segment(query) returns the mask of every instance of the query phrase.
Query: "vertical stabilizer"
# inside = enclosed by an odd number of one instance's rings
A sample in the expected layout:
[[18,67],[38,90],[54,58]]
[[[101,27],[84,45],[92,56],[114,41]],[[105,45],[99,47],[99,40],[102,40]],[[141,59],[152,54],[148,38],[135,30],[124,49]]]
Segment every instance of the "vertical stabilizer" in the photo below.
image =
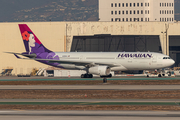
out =
[[49,52],[47,53],[52,52],[45,47],[43,45],[40,41],[32,31],[26,24],[19,24],[19,27],[21,34],[24,44],[26,51],[27,54],[34,54],[32,53],[39,54],[45,52]]

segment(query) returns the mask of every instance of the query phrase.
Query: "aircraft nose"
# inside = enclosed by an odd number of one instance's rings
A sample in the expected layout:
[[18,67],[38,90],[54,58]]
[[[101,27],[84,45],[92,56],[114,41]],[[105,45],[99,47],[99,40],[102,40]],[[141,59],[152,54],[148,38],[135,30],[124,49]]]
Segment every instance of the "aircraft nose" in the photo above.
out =
[[167,59],[169,60],[165,60],[164,63],[165,67],[169,67],[175,64],[175,61],[172,59]]
[[174,59],[173,61],[172,59],[170,62],[171,65],[174,65],[175,63]]

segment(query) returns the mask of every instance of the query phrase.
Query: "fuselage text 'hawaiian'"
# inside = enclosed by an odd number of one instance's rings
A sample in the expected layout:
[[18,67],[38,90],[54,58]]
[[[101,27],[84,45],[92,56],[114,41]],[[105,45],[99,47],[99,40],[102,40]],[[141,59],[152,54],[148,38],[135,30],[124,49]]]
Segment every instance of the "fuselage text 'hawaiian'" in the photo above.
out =
[[123,58],[125,57],[128,58],[151,58],[152,56],[152,54],[119,54],[118,57],[121,58],[119,57]]

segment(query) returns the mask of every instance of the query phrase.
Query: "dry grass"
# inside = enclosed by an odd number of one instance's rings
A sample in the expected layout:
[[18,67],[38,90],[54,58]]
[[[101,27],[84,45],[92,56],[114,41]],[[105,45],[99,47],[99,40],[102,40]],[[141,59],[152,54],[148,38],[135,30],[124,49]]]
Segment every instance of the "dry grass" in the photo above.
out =
[[15,110],[13,109],[18,110],[124,110],[128,111],[126,110],[133,111],[131,110],[136,111],[180,111],[180,107],[178,106],[151,106],[153,105],[145,106],[132,106],[134,105],[130,106],[116,105],[107,106],[109,105],[0,105],[0,109],[3,110]]
[[[0,90],[0,99],[180,99],[180,90],[169,90],[165,91],[161,90],[121,90]],[[84,95],[86,94],[87,96]]]
[[[102,80],[88,80],[84,81],[78,80],[71,81],[67,80],[67,81],[65,80],[63,81],[0,81],[0,85],[103,85],[102,82]],[[107,85],[180,85],[180,80],[109,80]]]

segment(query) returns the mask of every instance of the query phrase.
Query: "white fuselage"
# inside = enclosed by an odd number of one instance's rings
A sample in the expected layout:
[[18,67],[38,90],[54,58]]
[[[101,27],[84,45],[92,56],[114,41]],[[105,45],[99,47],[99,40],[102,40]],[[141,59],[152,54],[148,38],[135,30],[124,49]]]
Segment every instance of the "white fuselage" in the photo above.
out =
[[[111,69],[111,71],[117,71],[136,70],[141,70],[158,69],[165,68],[171,66],[175,63],[169,56],[160,53],[148,52],[62,52],[58,53],[57,51],[56,55],[58,55],[60,60],[70,61],[89,62],[92,64],[95,63],[104,63],[104,65],[109,66]],[[64,63],[60,64],[59,63],[58,67],[62,67],[66,69],[85,69],[85,67],[80,65],[73,64],[62,64]],[[108,65],[111,64],[111,66]]]

